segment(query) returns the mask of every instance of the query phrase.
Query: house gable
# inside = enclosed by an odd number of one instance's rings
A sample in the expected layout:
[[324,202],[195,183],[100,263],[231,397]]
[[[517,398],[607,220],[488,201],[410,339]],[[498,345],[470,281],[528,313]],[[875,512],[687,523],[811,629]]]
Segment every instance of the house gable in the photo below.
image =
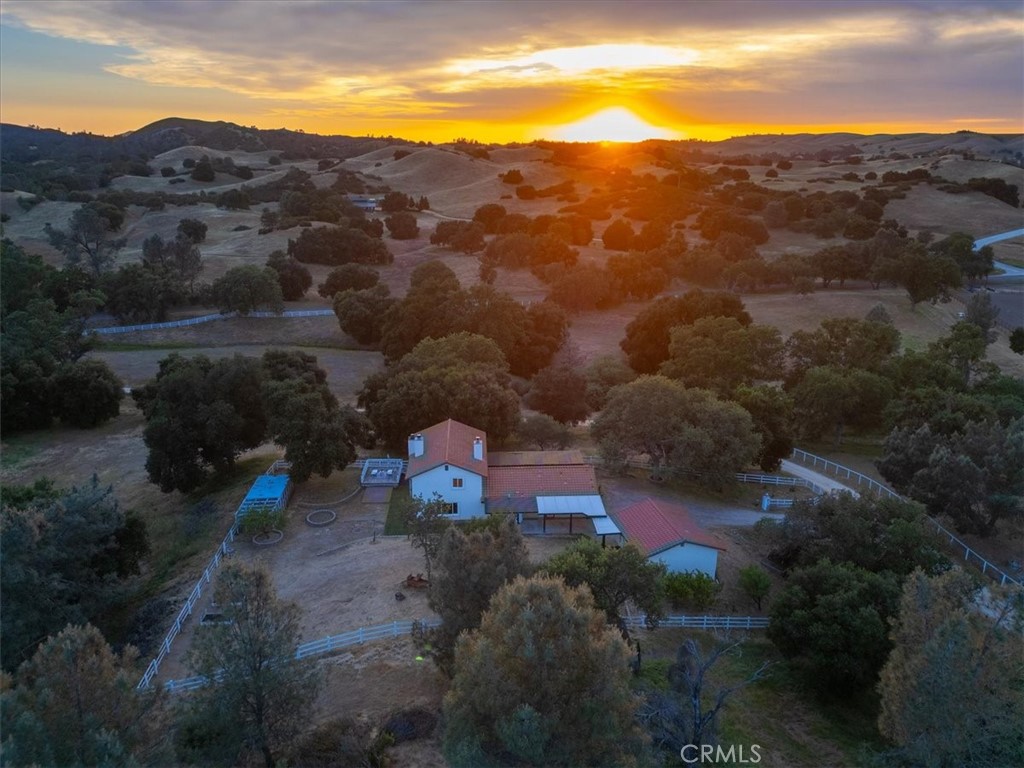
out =
[[666,551],[680,545],[691,544],[714,550],[725,551],[725,546],[721,541],[698,526],[684,506],[647,498],[613,514],[629,541],[635,543],[649,557]]
[[410,452],[407,477],[412,478],[443,465],[455,466],[482,477],[488,476],[487,446],[486,432],[450,419],[425,429],[410,438],[410,447],[417,445],[418,456]]

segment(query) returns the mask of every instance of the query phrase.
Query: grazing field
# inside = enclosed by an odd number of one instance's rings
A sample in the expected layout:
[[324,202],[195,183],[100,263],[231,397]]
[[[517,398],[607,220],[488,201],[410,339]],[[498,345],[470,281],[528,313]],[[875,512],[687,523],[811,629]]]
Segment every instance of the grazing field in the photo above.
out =
[[[4,485],[30,484],[41,478],[49,478],[58,489],[86,485],[95,477],[102,486],[111,486],[122,509],[135,511],[146,525],[152,552],[143,562],[136,609],[147,599],[162,595],[176,597],[186,595],[227,530],[236,507],[255,476],[263,472],[281,454],[275,446],[268,444],[240,456],[233,471],[188,495],[177,493],[164,494],[148,480],[145,467],[147,452],[142,435],[145,420],[129,397],[124,399],[119,417],[91,431],[57,427],[5,438],[0,453],[0,482]],[[101,629],[112,639],[122,638],[129,629],[127,616],[111,616]],[[209,499],[213,505],[200,515],[192,511],[202,499]],[[171,606],[167,606],[165,620],[157,629],[162,633],[173,618]]]
[[124,382],[128,387],[142,386],[158,372],[160,361],[173,353],[187,356],[204,355],[215,360],[238,355],[258,357],[270,349],[294,349],[316,356],[319,364],[327,373],[328,386],[341,403],[354,403],[356,395],[366,377],[382,367],[382,357],[376,352],[332,349],[281,344],[267,345],[254,344],[236,346],[192,347],[121,350],[102,350],[91,352],[89,356],[105,361]]

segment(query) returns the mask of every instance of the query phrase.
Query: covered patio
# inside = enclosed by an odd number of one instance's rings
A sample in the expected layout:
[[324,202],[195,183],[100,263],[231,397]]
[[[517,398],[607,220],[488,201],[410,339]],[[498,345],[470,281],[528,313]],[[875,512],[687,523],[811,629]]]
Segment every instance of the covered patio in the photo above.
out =
[[519,514],[521,526],[524,534],[572,533],[594,533],[605,545],[607,536],[621,536],[621,532],[615,522],[608,517],[600,495],[574,495],[536,496],[536,511]]

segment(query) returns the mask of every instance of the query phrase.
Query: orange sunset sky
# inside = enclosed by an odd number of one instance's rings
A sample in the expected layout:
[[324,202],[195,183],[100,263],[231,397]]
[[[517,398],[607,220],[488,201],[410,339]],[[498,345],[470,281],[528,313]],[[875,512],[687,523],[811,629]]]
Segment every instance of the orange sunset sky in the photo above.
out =
[[0,5],[0,118],[5,122],[107,134],[126,132],[167,116],[219,119],[266,128],[284,127],[320,133],[393,135],[415,140],[448,141],[460,136],[501,143],[547,138],[572,140],[668,138],[720,139],[740,134],[853,131],[861,133],[970,130],[995,133],[1024,132],[1024,7],[1019,0],[874,2],[741,0],[656,2],[535,1],[357,2],[218,0],[81,1],[5,0]]

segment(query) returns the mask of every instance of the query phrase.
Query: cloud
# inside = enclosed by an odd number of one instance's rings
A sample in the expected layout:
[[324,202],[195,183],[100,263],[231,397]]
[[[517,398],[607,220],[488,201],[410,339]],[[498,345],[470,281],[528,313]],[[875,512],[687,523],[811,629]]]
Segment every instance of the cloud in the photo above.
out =
[[908,103],[922,109],[944,97],[947,114],[959,102],[961,113],[991,113],[991,99],[1004,103],[1008,116],[1018,114],[1024,75],[1019,2],[772,2],[665,3],[661,2],[515,3],[372,0],[367,2],[200,0],[49,2],[45,0],[5,0],[4,21],[53,36],[130,49],[129,56],[112,54],[105,71],[145,84],[220,89],[265,103],[267,111],[387,117],[429,116],[486,119],[500,101],[503,114],[549,104],[555,95],[587,93],[653,99],[677,111],[721,109],[735,114],[744,99],[748,107],[771,99],[772,111],[784,115],[831,107],[846,115],[859,109],[877,116],[905,113]]

